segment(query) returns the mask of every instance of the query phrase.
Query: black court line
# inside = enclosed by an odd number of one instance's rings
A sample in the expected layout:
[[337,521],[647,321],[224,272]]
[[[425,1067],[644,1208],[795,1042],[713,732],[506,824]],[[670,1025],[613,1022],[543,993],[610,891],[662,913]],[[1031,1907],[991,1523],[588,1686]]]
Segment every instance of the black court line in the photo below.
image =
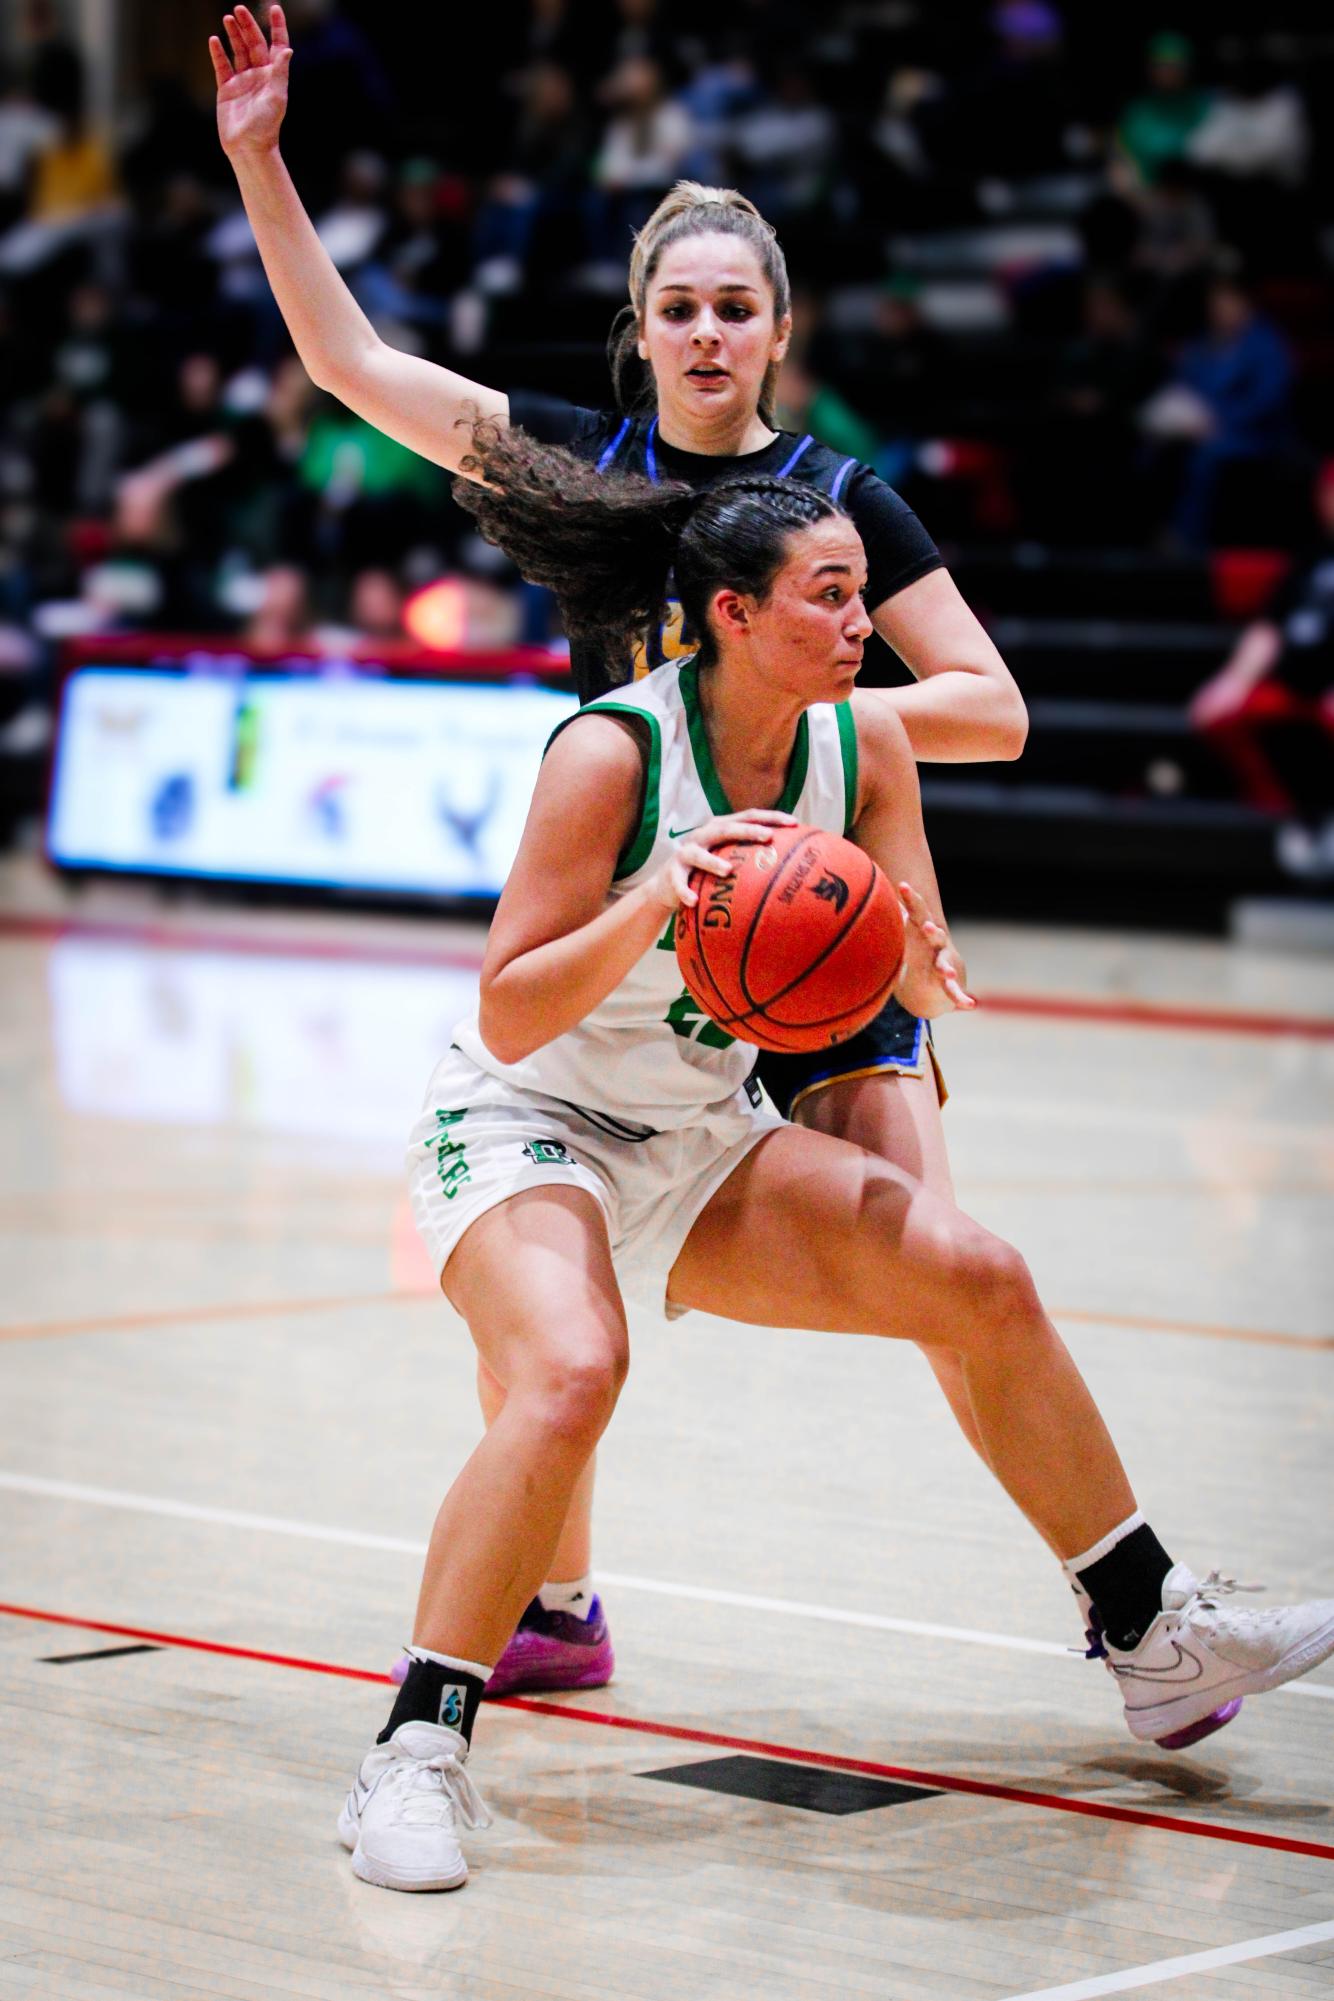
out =
[[56,1656],[40,1657],[43,1664],[69,1664],[156,1652],[165,1650],[161,1645],[134,1644]]
[[942,1796],[940,1790],[748,1755],[737,1755],[644,1772],[637,1776],[758,1801],[840,1816]]

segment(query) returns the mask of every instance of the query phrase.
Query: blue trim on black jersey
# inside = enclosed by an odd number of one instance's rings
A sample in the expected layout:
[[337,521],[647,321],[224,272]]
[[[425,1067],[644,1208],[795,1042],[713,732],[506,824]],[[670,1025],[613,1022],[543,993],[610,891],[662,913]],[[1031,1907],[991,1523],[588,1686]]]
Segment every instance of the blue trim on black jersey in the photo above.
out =
[[[636,421],[633,415],[627,415],[596,461],[596,472],[602,474],[615,462]],[[655,413],[644,436],[643,444],[646,475],[652,484],[662,484],[662,477],[655,447],[660,417]],[[773,476],[780,479],[790,476],[816,441],[813,434],[807,433],[798,440],[785,462]],[[663,627],[660,622],[651,628],[645,639],[645,659],[650,670],[665,662],[662,638]],[[836,503],[849,474],[856,468],[858,461],[850,456],[838,466],[829,490],[829,497]],[[670,576],[668,582],[669,596],[673,590]],[[819,491],[820,479],[811,482]],[[688,643],[689,635],[684,633],[682,637]]]
[[611,441],[604,450],[596,464],[596,473],[601,474],[612,464],[632,424],[633,420],[631,416],[627,416]]
[[812,434],[805,434],[776,476],[780,478],[787,477],[814,441]]
[[833,502],[837,503],[843,486],[848,475],[854,468],[858,462],[855,458],[849,457],[839,469],[832,484],[829,496]]
[[[613,463],[634,421],[632,416],[627,416],[611,441],[604,449],[596,464],[596,471],[601,474]],[[660,419],[655,413],[645,439],[645,460],[647,477],[654,485],[662,482],[654,445]],[[808,433],[801,438],[785,463],[774,476],[780,478],[788,477],[815,441],[813,435]],[[839,469],[831,486],[830,498],[836,501],[846,478],[858,461],[849,457]]]

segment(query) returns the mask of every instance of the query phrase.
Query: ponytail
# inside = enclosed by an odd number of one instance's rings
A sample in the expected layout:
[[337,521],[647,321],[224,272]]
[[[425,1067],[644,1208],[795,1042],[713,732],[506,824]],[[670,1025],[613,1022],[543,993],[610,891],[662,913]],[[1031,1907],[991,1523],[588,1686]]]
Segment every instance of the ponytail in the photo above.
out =
[[459,462],[468,479],[455,482],[454,501],[473,515],[483,536],[503,549],[527,579],[556,593],[569,635],[603,646],[612,660],[628,660],[645,628],[661,619],[678,538],[696,495],[681,482],[652,483],[636,474],[602,473],[562,448],[542,444],[523,431],[484,421],[473,426],[473,450]]
[[473,515],[482,534],[508,554],[526,578],[555,592],[570,635],[602,647],[613,664],[628,663],[646,628],[660,621],[671,583],[706,666],[715,657],[708,610],[718,590],[729,589],[765,600],[794,533],[844,511],[818,489],[774,475],[743,475],[697,491],[679,482],[652,482],[635,473],[597,473],[595,466],[563,449],[488,420],[473,424],[473,447],[459,465],[468,478],[455,483],[454,501]]
[[[751,201],[736,190],[681,180],[670,190],[636,236],[629,266],[630,303],[616,315],[609,335],[607,353],[617,405],[624,414],[638,414],[655,408],[656,396],[652,373],[638,354],[638,341],[644,318],[648,287],[667,248],[679,241],[706,233],[737,236],[754,250],[772,295],[775,324],[790,312],[791,294],[785,258],[775,231]],[[761,389],[758,414],[772,428],[778,364],[771,364]]]

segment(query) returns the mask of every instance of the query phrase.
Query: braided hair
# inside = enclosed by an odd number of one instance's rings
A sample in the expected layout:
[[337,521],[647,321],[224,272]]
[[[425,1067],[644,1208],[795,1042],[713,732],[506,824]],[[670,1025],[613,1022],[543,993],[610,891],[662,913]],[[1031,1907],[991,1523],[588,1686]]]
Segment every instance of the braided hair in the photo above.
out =
[[769,474],[741,474],[699,491],[679,482],[654,483],[637,474],[612,471],[604,474],[561,447],[543,444],[521,430],[483,421],[473,426],[473,448],[460,465],[469,478],[456,482],[454,500],[473,515],[483,536],[504,550],[528,580],[549,587],[558,598],[569,634],[603,647],[613,662],[627,662],[645,627],[661,619],[670,581],[691,629],[700,636],[700,662],[710,664],[714,650],[707,614],[714,595],[724,588],[765,600],[794,533],[845,511],[818,489]]

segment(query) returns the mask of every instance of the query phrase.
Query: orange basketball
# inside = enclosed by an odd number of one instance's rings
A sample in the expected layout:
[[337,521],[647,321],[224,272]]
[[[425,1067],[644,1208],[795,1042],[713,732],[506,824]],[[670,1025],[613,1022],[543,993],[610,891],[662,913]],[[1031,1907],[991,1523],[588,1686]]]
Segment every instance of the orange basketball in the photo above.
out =
[[775,828],[771,844],[727,843],[714,851],[733,863],[733,873],[723,878],[698,869],[689,878],[699,903],[677,910],[675,950],[687,988],[703,1010],[730,1035],[768,1050],[790,1053],[823,1049],[844,1040],[868,1023],[887,1002],[904,953],[904,928],[899,898],[877,865],[850,841],[813,827]]

